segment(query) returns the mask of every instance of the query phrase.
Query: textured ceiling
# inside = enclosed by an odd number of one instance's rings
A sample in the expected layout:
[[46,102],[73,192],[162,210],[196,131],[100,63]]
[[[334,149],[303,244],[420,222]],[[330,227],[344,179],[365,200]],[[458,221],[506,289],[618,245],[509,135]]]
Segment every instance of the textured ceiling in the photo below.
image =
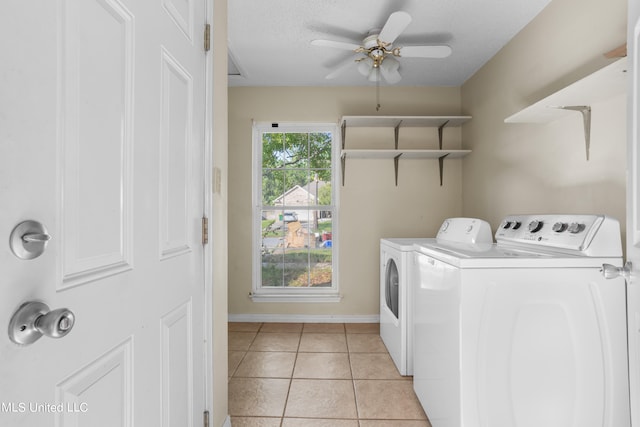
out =
[[361,44],[362,40],[371,29],[383,27],[390,13],[401,10],[407,12],[413,17],[411,23],[395,42],[393,46],[441,44],[449,45],[454,53],[444,59],[399,58],[402,80],[395,85],[412,86],[460,86],[496,53],[544,8],[551,0],[229,0],[228,5],[228,35],[230,62],[229,86],[365,86],[374,84],[358,73],[355,63],[333,80],[324,78],[338,66],[354,56],[352,52],[325,47],[311,46],[310,42],[316,38]]

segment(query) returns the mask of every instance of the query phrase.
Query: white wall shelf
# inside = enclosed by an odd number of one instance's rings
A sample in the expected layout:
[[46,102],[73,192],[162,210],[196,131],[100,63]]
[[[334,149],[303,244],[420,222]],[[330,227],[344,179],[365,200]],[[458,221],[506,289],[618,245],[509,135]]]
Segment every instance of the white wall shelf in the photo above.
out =
[[622,58],[597,71],[506,118],[504,123],[546,123],[557,120],[577,112],[582,114],[583,118],[586,154],[587,160],[589,159],[591,116],[591,104],[604,101],[614,96],[627,92],[627,58]]
[[[440,186],[443,182],[444,158],[455,159],[461,158],[469,154],[471,150],[442,150],[444,127],[458,127],[470,120],[471,116],[344,116],[341,120],[342,142],[341,160],[342,172],[342,185],[345,181],[346,159],[394,159],[395,182],[398,186],[399,159],[439,159]],[[346,149],[346,127],[382,127],[394,129],[394,149]],[[423,149],[399,149],[399,127],[432,127],[438,129],[439,150]]]

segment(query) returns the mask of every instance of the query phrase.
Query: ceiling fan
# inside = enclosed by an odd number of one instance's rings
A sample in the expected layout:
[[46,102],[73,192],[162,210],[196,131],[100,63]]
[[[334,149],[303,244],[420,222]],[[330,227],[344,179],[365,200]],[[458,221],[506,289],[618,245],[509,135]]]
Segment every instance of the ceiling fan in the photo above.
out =
[[397,38],[408,26],[412,18],[407,12],[398,11],[391,14],[382,29],[374,29],[369,32],[360,45],[352,43],[328,40],[314,40],[310,43],[315,46],[327,47],[355,51],[356,55],[338,66],[335,70],[326,76],[327,79],[335,78],[355,62],[358,64],[358,71],[370,80],[379,82],[381,75],[390,85],[398,82],[402,79],[399,71],[400,63],[395,57],[433,58],[444,58],[449,56],[452,51],[448,45],[410,46],[394,47],[393,43]]

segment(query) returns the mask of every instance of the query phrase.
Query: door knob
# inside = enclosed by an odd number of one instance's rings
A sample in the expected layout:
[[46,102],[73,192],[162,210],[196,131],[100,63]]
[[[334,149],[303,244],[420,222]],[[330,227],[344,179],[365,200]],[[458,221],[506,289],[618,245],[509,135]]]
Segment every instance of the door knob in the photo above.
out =
[[75,315],[69,309],[63,308],[50,311],[49,307],[45,304],[40,302],[27,302],[20,307],[12,316],[9,326],[9,337],[14,343],[22,345],[28,345],[36,341],[43,335],[53,338],[61,338],[67,335],[73,327],[75,322]]
[[45,250],[48,243],[51,238],[43,224],[39,222],[31,220],[27,220],[22,222],[15,227],[12,232],[10,238],[10,247],[15,256],[21,259],[27,260],[35,258],[41,255]]
[[623,267],[617,267],[613,265],[609,264],[603,264],[602,267],[601,272],[606,279],[613,279],[618,277],[622,277],[626,280],[629,280],[631,274],[632,266],[631,262],[627,261]]

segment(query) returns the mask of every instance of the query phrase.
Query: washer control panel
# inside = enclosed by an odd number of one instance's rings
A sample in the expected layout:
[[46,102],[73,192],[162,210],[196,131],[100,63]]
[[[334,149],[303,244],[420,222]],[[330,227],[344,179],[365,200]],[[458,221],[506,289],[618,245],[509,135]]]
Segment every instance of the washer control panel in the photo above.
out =
[[562,249],[600,255],[605,252],[621,252],[621,235],[618,221],[610,217],[603,215],[546,214],[540,215],[512,215],[505,217],[495,233],[495,237],[498,244],[511,244]]

